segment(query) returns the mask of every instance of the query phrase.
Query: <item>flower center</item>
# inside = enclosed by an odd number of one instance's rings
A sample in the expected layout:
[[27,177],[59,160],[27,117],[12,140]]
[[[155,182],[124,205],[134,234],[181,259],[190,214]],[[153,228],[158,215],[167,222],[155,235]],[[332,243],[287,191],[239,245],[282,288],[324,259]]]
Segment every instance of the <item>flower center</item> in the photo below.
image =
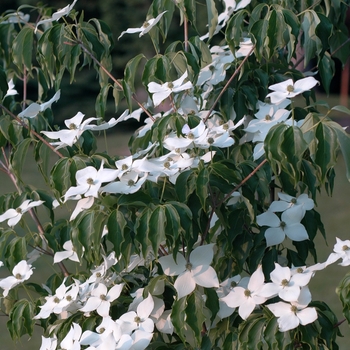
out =
[[214,138],[210,137],[209,136],[208,140],[207,140],[209,144],[213,144],[214,142]]
[[345,245],[342,247],[343,252],[344,251],[345,251],[349,250],[349,246]]
[[294,86],[292,85],[288,85],[287,88],[288,93],[289,92],[293,92],[294,90]]
[[284,287],[288,286],[289,282],[287,279],[283,279],[281,282],[281,285]]
[[215,71],[215,66],[214,65],[210,65],[209,68],[210,71],[213,72]]
[[16,279],[21,280],[22,279],[22,275],[18,273],[15,275],[15,277]]
[[248,289],[247,288],[244,292],[244,294],[246,297],[250,297],[251,295],[251,291]]
[[265,117],[266,122],[267,121],[270,121],[272,119],[270,115],[268,113]]
[[53,301],[54,301],[54,303],[58,304],[60,301],[61,300],[57,297],[55,297]]
[[101,293],[100,298],[102,301],[106,301],[107,300],[107,296],[103,294],[102,295]]
[[66,299],[68,302],[72,301],[72,298],[69,294],[66,298]]
[[130,187],[134,185],[135,185],[135,184],[134,180],[130,179],[128,182],[128,186],[130,186]]
[[144,22],[142,27],[145,28],[149,27],[150,24],[146,21]]
[[96,272],[96,277],[99,278],[101,277],[101,273],[99,271],[97,274]]
[[296,314],[298,310],[296,306],[294,305],[291,306],[291,311],[295,314]]
[[222,125],[223,129],[223,130],[227,131],[229,128],[228,123],[227,125],[226,123]]
[[177,153],[181,153],[181,149],[180,148],[176,148],[175,151]]
[[187,135],[188,138],[190,139],[194,139],[195,137],[193,133],[191,132],[190,131]]
[[303,273],[303,269],[300,267],[298,268],[297,268],[296,272],[299,273]]
[[237,285],[238,284],[234,281],[231,281],[230,286],[232,288],[236,287]]
[[16,208],[16,212],[20,214],[22,213],[22,209],[20,208]]
[[192,264],[191,263],[187,263],[186,265],[186,269],[190,271],[191,271],[192,267]]
[[297,199],[296,198],[292,198],[291,201],[292,204],[296,204],[297,203]]
[[99,329],[99,333],[101,334],[105,332],[105,327],[104,329],[103,327]]
[[282,230],[286,227],[286,223],[283,221],[280,222],[280,228],[281,226]]
[[123,171],[127,170],[129,168],[127,164],[122,164],[122,167],[121,167]]
[[167,84],[169,89],[173,89],[174,87],[173,83],[172,82],[168,82],[168,84]]
[[169,163],[171,162],[167,161],[165,162],[164,162],[163,166],[165,167],[163,168],[169,169],[171,164]]
[[72,122],[69,126],[69,129],[72,130],[76,130],[77,128],[77,126],[73,123]]
[[88,185],[93,185],[94,184],[94,180],[92,178],[88,178],[86,181]]
[[137,315],[134,319],[134,322],[137,323],[138,327],[139,325],[142,321],[140,317],[138,316]]

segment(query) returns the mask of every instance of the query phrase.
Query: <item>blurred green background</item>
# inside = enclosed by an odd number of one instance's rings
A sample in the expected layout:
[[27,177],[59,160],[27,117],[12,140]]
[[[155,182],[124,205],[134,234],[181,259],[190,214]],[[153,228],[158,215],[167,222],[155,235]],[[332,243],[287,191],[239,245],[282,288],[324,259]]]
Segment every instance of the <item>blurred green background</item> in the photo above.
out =
[[[144,21],[151,0],[105,0],[101,1],[79,0],[75,7],[79,11],[84,10],[85,19],[95,17],[104,20],[112,29],[116,43],[113,53],[113,75],[118,78],[122,76],[125,63],[141,51],[147,56],[148,47],[153,48],[150,39],[146,36],[140,41],[138,35],[127,35],[117,41],[118,37],[122,31],[130,27],[139,27]],[[326,229],[328,246],[320,235],[317,239],[319,259],[320,262],[324,261],[332,250],[336,236],[344,240],[350,238],[350,186],[345,176],[344,162],[340,159],[336,169],[335,189],[331,199],[324,192],[319,195],[317,206]],[[52,107],[58,122],[71,117],[76,114],[78,110],[89,116],[94,115],[94,107],[95,99],[98,93],[98,85],[95,72],[86,70],[77,75],[75,84],[71,87],[67,81],[62,88],[63,93],[59,102]],[[318,272],[311,282],[310,287],[314,300],[322,300],[329,304],[336,314],[339,320],[342,320],[341,306],[335,291],[342,277],[350,271],[350,267],[340,267],[335,264],[322,271]],[[117,130],[109,133],[106,140],[102,137],[99,138],[99,151],[106,151],[106,142],[110,155],[128,155],[127,143],[133,129],[137,127],[136,123],[132,122],[118,126]],[[19,343],[13,343],[6,328],[7,316],[0,315],[0,350],[18,350],[39,349],[40,343],[41,329],[38,327],[33,338],[28,341],[28,337],[23,337]],[[22,4],[37,5],[37,0],[0,0],[0,13],[9,10],[15,10]],[[37,183],[39,178],[36,164],[29,159],[25,165],[27,183]],[[350,331],[346,322],[339,327],[344,336],[339,342],[340,350],[346,350],[350,348]],[[16,190],[3,173],[0,173],[0,194],[11,192]],[[33,275],[33,281],[42,281],[42,273],[52,262],[48,260],[40,265],[34,264],[36,270]],[[335,94],[329,97],[321,96],[332,106],[339,104],[337,85],[340,81],[336,77],[333,89]],[[60,0],[46,0],[42,2],[55,8],[61,8],[74,1]],[[350,125],[350,121],[340,114],[336,119],[343,125]],[[106,120],[115,115],[114,106],[112,104],[106,114]],[[36,87],[32,92],[32,99],[36,99]],[[79,101],[79,106],[76,105],[75,101]],[[119,110],[120,114],[124,110]],[[0,276],[4,277],[3,272]]]

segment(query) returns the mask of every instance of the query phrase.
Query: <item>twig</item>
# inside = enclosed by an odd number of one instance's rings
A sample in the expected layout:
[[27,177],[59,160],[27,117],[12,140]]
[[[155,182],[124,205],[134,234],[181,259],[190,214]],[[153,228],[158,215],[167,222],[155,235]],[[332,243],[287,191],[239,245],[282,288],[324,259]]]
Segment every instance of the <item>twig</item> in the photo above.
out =
[[235,78],[242,68],[242,67],[249,57],[254,50],[255,49],[255,45],[254,45],[247,55],[242,61],[238,67],[220,92],[218,96],[212,105],[207,115],[204,119],[203,122],[206,122],[210,116],[216,105],[219,101],[223,94],[231,83],[234,78]]
[[4,105],[0,104],[0,108],[2,109],[14,119],[23,127],[27,129],[33,135],[41,141],[46,145],[55,153],[61,158],[64,158],[64,156],[58,151],[46,140],[39,134],[34,130],[32,129],[17,116],[5,107]]

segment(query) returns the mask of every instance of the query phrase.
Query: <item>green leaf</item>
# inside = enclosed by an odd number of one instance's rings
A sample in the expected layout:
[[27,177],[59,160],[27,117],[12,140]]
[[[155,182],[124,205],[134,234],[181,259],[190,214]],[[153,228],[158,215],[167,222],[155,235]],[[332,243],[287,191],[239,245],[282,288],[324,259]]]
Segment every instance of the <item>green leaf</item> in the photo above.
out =
[[203,311],[205,307],[204,301],[201,293],[195,290],[192,294],[189,295],[187,299],[186,316],[186,322],[193,330],[198,343],[202,342],[201,341],[201,333],[203,328],[203,324],[206,318]]
[[141,59],[146,58],[143,54],[139,54],[129,61],[126,65],[124,71],[124,80],[127,85],[128,85],[131,92],[135,92],[135,85],[134,87],[135,81],[135,76],[139,76],[139,72],[138,69]]
[[177,335],[179,336],[181,340],[185,343],[186,341],[185,331],[184,327],[186,318],[186,314],[185,312],[187,304],[185,296],[179,300],[177,300],[173,303],[171,315],[171,320]]
[[153,211],[149,219],[149,232],[148,237],[151,242],[153,250],[153,251],[157,254],[160,244],[164,241],[165,241],[166,236],[165,231],[167,221],[166,220],[165,208],[162,206],[157,206]]
[[95,54],[97,59],[100,61],[101,60],[103,56],[107,54],[106,50],[104,46],[101,42],[99,37],[96,32],[95,28],[91,25],[85,22],[84,23],[84,27],[80,27],[84,35],[89,44],[90,42],[90,46]]
[[78,237],[79,241],[85,249],[84,256],[87,261],[92,262],[98,265],[100,258],[100,246],[101,238],[106,217],[105,213],[103,211],[95,210],[89,210],[81,213],[77,218],[78,222],[76,223],[76,227],[78,231]]
[[215,32],[218,22],[218,14],[214,0],[206,0],[208,15],[209,36],[209,38],[210,40],[215,33]]
[[151,243],[148,237],[150,230],[149,224],[151,215],[152,215],[152,211],[151,208],[147,207],[143,209],[143,210],[137,218],[136,221],[134,229],[135,229],[136,234],[135,239],[141,244],[141,248],[143,256],[145,257],[148,255],[150,248]]
[[330,92],[330,85],[335,73],[335,64],[332,58],[328,52],[325,52],[325,53],[318,63],[318,66],[322,84],[327,94],[328,96]]
[[200,200],[203,209],[206,210],[206,203],[208,196],[209,174],[208,170],[206,167],[202,168],[198,174],[196,184],[196,193]]
[[124,234],[127,222],[124,217],[124,215],[120,210],[116,209],[110,215],[108,219],[107,225],[108,231],[108,238],[110,242],[112,242],[116,255],[117,256],[119,256],[124,253],[122,250],[122,245],[125,239]]
[[19,33],[13,42],[12,48],[13,54],[13,61],[17,66],[22,73],[24,67],[30,71],[32,67],[33,43],[33,33],[34,29],[28,26],[24,26]]
[[27,251],[27,243],[25,237],[14,237],[7,245],[4,254],[6,261],[6,265],[12,270],[14,266],[20,262],[22,260],[26,260],[28,252]]
[[27,139],[22,140],[13,151],[11,154],[10,159],[11,168],[18,179],[21,179],[22,171],[25,160],[27,156],[28,148],[32,141],[30,138],[25,138]]
[[19,340],[21,336],[27,334],[31,337],[34,329],[35,321],[33,318],[35,314],[34,312],[35,310],[34,304],[28,300],[22,299],[15,303],[9,315],[9,319],[7,323],[7,327],[10,333],[13,340]]

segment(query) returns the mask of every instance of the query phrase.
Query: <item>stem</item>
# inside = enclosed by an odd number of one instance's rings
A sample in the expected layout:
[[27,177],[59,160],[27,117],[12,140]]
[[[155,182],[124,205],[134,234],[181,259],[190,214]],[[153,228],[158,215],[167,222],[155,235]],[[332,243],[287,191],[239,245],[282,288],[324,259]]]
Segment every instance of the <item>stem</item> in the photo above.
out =
[[[123,87],[121,83],[101,64],[97,59],[84,45],[81,41],[77,41],[76,43],[80,46],[85,53],[99,66],[108,76],[119,88],[123,89]],[[132,98],[154,123],[155,120],[151,114],[149,112],[143,105],[143,104],[139,102],[136,98],[134,94],[133,93]]]
[[184,48],[185,52],[188,52],[188,20],[186,16],[184,16]]
[[23,96],[22,111],[24,110],[26,105],[27,91],[27,71],[25,67],[24,67],[23,84]]
[[202,236],[201,242],[201,246],[203,244],[206,237],[209,231],[210,227],[210,222],[214,214],[216,209],[220,207],[225,201],[229,199],[232,194],[232,193],[236,191],[246,183],[266,162],[267,164],[267,159],[265,159],[247,176],[231,191],[221,200],[218,202],[213,201],[213,205],[210,213],[209,216],[206,229]]
[[205,123],[208,119],[213,111],[216,105],[219,101],[223,94],[227,89],[230,84],[240,71],[242,68],[244,64],[248,59],[249,57],[253,52],[255,48],[255,45],[254,45],[247,55],[242,61],[238,67],[220,92],[218,96],[212,105],[207,115],[204,119],[203,122]]
[[61,158],[64,158],[64,156],[58,151],[46,140],[39,134],[34,130],[32,129],[17,116],[5,107],[4,105],[0,104],[0,108],[2,109],[14,119],[23,127],[25,128],[33,135],[41,141],[46,145],[55,153]]

